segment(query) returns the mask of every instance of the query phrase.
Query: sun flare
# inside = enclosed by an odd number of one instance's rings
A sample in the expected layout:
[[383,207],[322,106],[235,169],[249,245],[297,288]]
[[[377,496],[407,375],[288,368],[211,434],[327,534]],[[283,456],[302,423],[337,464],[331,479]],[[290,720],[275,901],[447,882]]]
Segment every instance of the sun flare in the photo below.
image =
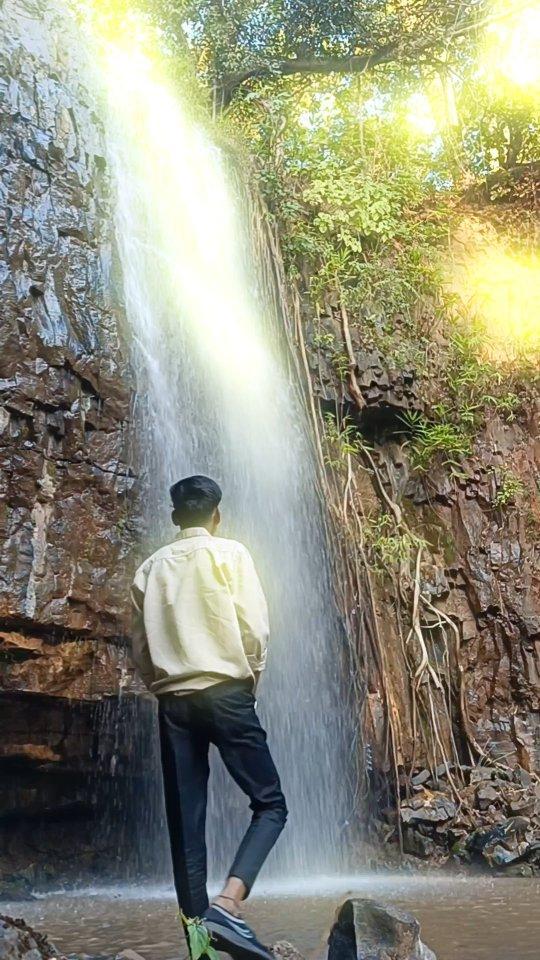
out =
[[113,23],[94,20],[94,36],[98,70],[107,93],[112,127],[117,131],[116,141],[129,153],[133,182],[133,201],[145,208],[148,227],[147,244],[162,286],[168,288],[171,306],[166,323],[188,329],[196,350],[221,368],[235,369],[239,385],[256,386],[266,377],[269,359],[258,330],[255,313],[260,308],[253,298],[251,276],[244,271],[245,255],[241,242],[243,231],[238,209],[229,189],[225,162],[204,127],[195,117],[188,97],[180,98],[168,76],[168,68],[150,27],[135,17]]
[[456,289],[469,317],[479,324],[485,335],[485,355],[502,366],[521,360],[532,362],[540,358],[540,255],[531,253],[524,253],[495,247],[473,253],[461,268]]
[[505,97],[519,97],[536,96],[540,91],[540,2],[531,3],[513,13],[514,1],[507,2],[497,4],[495,10],[496,19],[486,27],[484,50],[481,62],[481,72],[492,87]]

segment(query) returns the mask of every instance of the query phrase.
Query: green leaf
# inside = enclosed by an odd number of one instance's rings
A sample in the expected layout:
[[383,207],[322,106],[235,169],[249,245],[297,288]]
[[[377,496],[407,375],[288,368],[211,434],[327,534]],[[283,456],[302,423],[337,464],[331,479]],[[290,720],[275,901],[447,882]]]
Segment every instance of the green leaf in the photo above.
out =
[[198,925],[193,924],[188,927],[188,932],[190,951],[192,960],[200,960],[206,949],[208,937],[205,930],[204,930]]
[[211,945],[211,940],[209,932],[203,922],[198,919],[187,918],[182,913],[182,919],[187,931],[191,960],[200,960],[201,957],[207,956],[212,960],[219,960],[217,953]]

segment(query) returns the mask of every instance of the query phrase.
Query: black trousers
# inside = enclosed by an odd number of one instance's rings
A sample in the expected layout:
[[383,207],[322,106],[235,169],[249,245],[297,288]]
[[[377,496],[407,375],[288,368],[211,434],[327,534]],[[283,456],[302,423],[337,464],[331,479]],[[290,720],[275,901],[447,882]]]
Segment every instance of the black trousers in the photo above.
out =
[[208,906],[207,884],[207,855],[205,838],[207,790],[209,772],[208,755],[210,742],[216,745],[228,771],[250,800],[252,819],[229,872],[243,881],[249,891],[263,863],[285,825],[287,810],[278,775],[266,741],[266,734],[257,717],[251,682],[230,680],[190,695],[162,694],[159,698],[159,720],[165,801],[172,856],[174,880],[180,908],[188,918],[201,916]]

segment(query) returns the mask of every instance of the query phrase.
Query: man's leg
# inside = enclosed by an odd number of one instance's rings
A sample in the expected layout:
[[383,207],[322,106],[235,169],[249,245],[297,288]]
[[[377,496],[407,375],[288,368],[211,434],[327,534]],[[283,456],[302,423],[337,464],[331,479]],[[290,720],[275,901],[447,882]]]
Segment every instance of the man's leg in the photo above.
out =
[[212,700],[212,737],[229,772],[238,785],[248,795],[253,814],[251,823],[241,843],[229,873],[230,882],[222,894],[243,900],[249,893],[260,869],[283,829],[287,816],[285,799],[281,790],[280,780],[268,747],[265,733],[256,714],[254,697],[249,686],[239,684]]
[[207,856],[205,834],[208,777],[209,771],[208,760],[209,738],[203,723],[197,723],[197,713],[193,710],[188,697],[181,697],[169,694],[159,697],[159,718],[162,766],[166,809],[173,866],[174,881],[180,908],[187,917],[201,917],[208,906],[206,885],[207,875]]

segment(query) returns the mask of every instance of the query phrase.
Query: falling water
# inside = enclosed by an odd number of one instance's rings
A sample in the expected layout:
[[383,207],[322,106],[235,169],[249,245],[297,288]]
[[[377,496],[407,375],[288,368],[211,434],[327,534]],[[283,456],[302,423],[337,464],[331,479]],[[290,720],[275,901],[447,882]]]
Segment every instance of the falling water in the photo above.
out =
[[[347,721],[342,688],[343,637],[333,596],[316,469],[302,404],[289,373],[280,331],[284,321],[269,307],[275,291],[265,290],[250,253],[253,242],[239,208],[246,204],[232,187],[223,156],[172,90],[156,76],[148,61],[116,51],[107,59],[112,91],[109,144],[117,191],[117,230],[138,397],[136,409],[149,529],[148,552],[174,536],[169,517],[168,486],[190,472],[212,475],[224,489],[222,535],[240,539],[251,549],[268,597],[271,622],[269,666],[261,686],[259,708],[281,776],[290,811],[289,823],[267,868],[271,877],[334,873],[347,867],[351,791],[347,766]],[[217,756],[213,762],[208,838],[212,871],[216,876],[227,868],[248,818],[247,801],[224,776]]]

